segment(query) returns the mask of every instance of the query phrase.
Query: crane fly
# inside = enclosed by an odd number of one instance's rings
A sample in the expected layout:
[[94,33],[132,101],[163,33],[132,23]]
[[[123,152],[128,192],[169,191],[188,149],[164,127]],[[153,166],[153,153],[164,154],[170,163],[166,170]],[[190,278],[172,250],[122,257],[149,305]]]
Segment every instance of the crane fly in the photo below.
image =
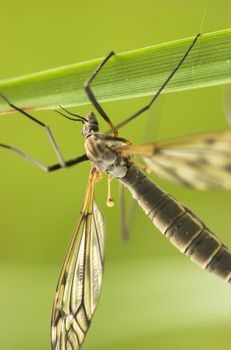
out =
[[102,280],[104,260],[104,237],[105,233],[103,217],[94,200],[95,185],[101,178],[101,174],[106,173],[110,178],[117,178],[131,193],[133,197],[158,229],[179,250],[190,257],[192,261],[230,283],[231,279],[231,252],[209,229],[200,219],[187,208],[147,178],[146,174],[137,167],[132,157],[138,156],[153,173],[170,181],[202,190],[212,188],[231,189],[231,131],[216,132],[152,144],[136,146],[126,139],[119,136],[118,130],[124,125],[137,117],[149,109],[164,88],[180,67],[195,44],[200,34],[199,32],[177,65],[148,104],[126,120],[116,126],[112,122],[97,100],[91,88],[91,83],[109,59],[113,56],[115,52],[110,52],[85,83],[84,88],[90,100],[96,109],[110,127],[111,133],[100,133],[98,123],[94,113],[89,113],[86,118],[70,112],[62,107],[56,112],[71,120],[81,122],[83,126],[82,133],[85,139],[86,154],[76,158],[65,161],[48,126],[43,123],[9,101],[6,96],[0,95],[9,106],[44,128],[55,151],[59,162],[51,166],[45,166],[32,158],[17,148],[4,144],[0,146],[13,151],[47,172],[55,171],[65,167],[70,167],[90,159],[91,168],[84,201],[80,216],[67,252],[60,276],[53,305],[51,325],[51,346],[53,350],[80,350],[99,299]]

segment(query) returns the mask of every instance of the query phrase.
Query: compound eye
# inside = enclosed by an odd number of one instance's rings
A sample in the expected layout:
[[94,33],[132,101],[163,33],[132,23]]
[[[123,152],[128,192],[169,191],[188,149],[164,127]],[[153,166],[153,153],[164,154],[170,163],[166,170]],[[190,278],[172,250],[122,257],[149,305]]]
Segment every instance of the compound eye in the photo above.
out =
[[87,118],[88,124],[88,128],[89,130],[97,132],[99,129],[97,120],[95,114],[93,112],[89,112],[91,113],[88,113]]
[[87,115],[87,118],[88,122],[94,124],[92,123],[97,124],[98,124],[95,114],[93,112],[89,112]]

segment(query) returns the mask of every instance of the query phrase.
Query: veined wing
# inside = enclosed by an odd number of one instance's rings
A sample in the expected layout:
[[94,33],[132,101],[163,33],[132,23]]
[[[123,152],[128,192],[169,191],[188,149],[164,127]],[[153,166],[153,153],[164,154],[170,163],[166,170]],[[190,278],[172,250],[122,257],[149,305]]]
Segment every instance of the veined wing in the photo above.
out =
[[53,350],[79,350],[83,342],[99,299],[102,280],[104,257],[104,224],[102,215],[93,200],[95,183],[98,175],[94,168],[90,176],[84,203],[81,214],[68,250],[60,276],[53,306],[51,326],[51,341]]
[[225,131],[186,137],[159,143],[136,146],[125,146],[121,151],[122,155],[137,155],[141,157],[147,166],[154,174],[173,182],[189,187],[192,187],[201,190],[205,190],[210,188],[231,189],[231,131]]

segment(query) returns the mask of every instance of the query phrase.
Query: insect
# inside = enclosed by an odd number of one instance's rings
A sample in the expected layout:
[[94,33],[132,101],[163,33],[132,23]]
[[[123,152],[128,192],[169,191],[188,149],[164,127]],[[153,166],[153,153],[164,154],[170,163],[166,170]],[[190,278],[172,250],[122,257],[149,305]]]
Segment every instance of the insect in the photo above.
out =
[[115,53],[110,52],[85,83],[84,88],[91,102],[110,127],[111,134],[107,133],[103,134],[99,132],[99,125],[94,113],[89,113],[86,118],[70,112],[63,107],[57,112],[69,119],[83,123],[82,133],[85,139],[86,154],[70,160],[65,161],[57,145],[53,135],[49,127],[9,101],[7,97],[2,94],[1,96],[9,106],[44,128],[60,162],[51,166],[46,166],[38,162],[17,148],[1,143],[0,147],[14,151],[47,172],[55,171],[62,168],[73,166],[84,161],[90,160],[92,166],[89,177],[84,201],[80,216],[71,241],[59,279],[53,306],[51,325],[51,345],[53,350],[76,350],[80,349],[90,325],[92,317],[98,303],[102,281],[104,260],[104,223],[102,215],[94,200],[95,185],[101,178],[101,173],[105,173],[111,178],[117,178],[131,193],[133,197],[163,235],[183,253],[189,256],[191,260],[230,283],[231,279],[231,253],[225,245],[208,229],[202,221],[187,208],[148,179],[145,173],[136,166],[132,156],[139,156],[152,172],[170,181],[201,190],[211,188],[231,189],[231,131],[217,132],[183,138],[156,144],[134,145],[128,140],[119,136],[118,130],[124,125],[148,110],[187,57],[200,35],[200,32],[194,39],[182,58],[149,103],[123,122],[116,126],[112,122],[97,100],[91,88],[91,83],[106,63]]

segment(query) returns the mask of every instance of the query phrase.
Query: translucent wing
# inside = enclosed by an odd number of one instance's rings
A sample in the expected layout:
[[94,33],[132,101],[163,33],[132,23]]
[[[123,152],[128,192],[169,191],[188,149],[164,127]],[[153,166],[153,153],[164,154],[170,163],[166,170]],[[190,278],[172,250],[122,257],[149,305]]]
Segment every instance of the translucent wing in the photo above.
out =
[[136,146],[127,146],[120,150],[123,155],[139,155],[143,160],[149,169],[155,174],[170,181],[186,186],[196,188],[200,190],[205,190],[210,188],[231,189],[231,131],[220,132],[181,138],[174,140],[155,144],[151,144]]
[[91,320],[99,299],[102,280],[104,256],[104,225],[102,215],[96,205],[93,201],[95,182],[97,178],[97,173],[93,171],[90,176],[87,189],[84,205],[66,256],[57,287],[56,294],[53,306],[51,326],[51,341],[53,350],[78,350],[83,342]]

